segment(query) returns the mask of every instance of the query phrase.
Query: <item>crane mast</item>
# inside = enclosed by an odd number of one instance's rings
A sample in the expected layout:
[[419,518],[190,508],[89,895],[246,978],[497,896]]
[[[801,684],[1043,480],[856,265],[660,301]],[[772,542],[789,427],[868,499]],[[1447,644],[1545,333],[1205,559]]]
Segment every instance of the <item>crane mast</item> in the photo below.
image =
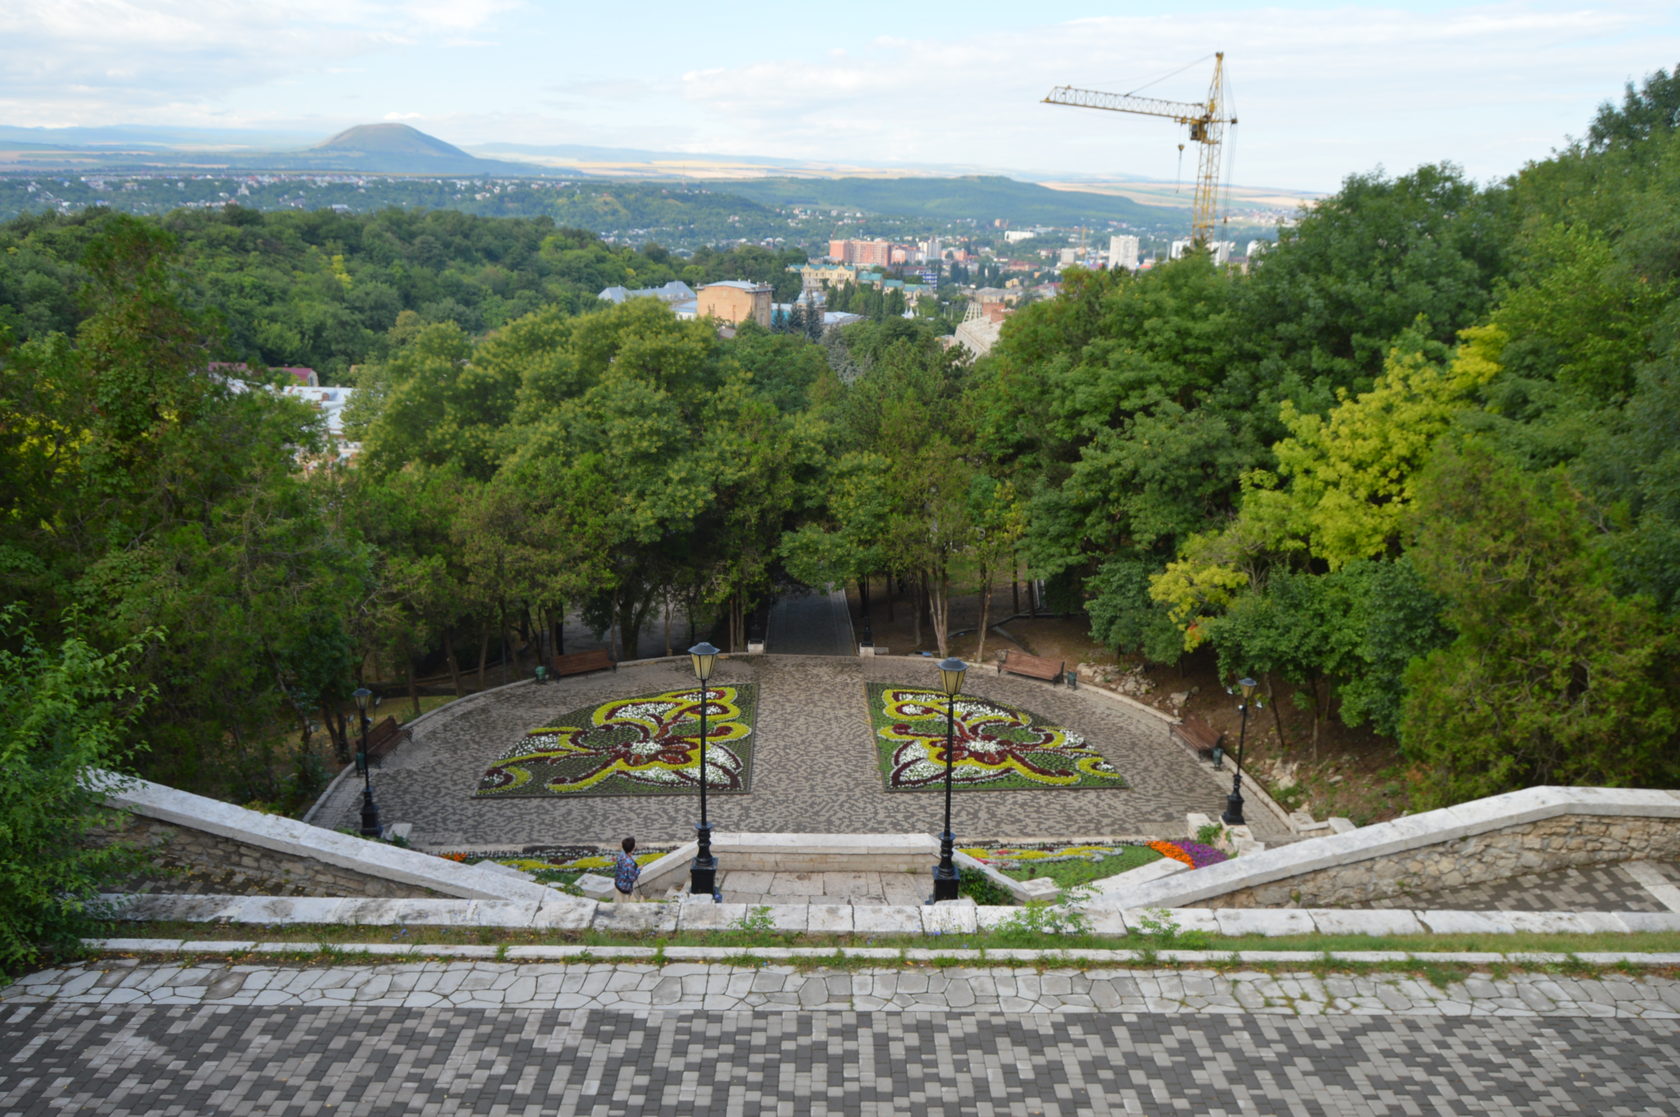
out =
[[1199,144],[1197,181],[1193,204],[1192,239],[1205,245],[1212,242],[1218,201],[1220,151],[1225,125],[1238,123],[1236,117],[1224,117],[1223,53],[1218,51],[1206,102],[1184,102],[1080,89],[1069,86],[1057,86],[1042,101],[1046,103],[1164,117],[1189,127],[1189,140]]

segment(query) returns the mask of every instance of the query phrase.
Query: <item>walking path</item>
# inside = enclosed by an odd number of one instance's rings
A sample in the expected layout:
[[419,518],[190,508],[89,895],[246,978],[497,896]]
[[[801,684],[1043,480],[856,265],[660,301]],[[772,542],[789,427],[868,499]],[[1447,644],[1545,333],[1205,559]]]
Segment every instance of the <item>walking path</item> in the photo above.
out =
[[1452,1113],[1646,1115],[1672,1112],[1680,1087],[1680,984],[1666,977],[1575,977],[1523,973],[1437,985],[1408,975],[1129,970],[914,968],[824,970],[708,964],[594,965],[412,962],[374,966],[154,965],[112,959],[33,974],[0,993],[0,1111],[25,1117],[64,1113],[313,1114],[352,1107],[359,1114],[929,1114],[1321,1114]]
[[780,595],[771,607],[766,636],[766,651],[773,654],[847,656],[857,653],[848,604],[844,591],[839,589],[827,592],[817,591]]
[[[384,821],[413,823],[410,839],[419,848],[516,849],[528,845],[615,845],[628,832],[647,845],[691,840],[699,803],[693,795],[480,799],[472,797],[481,774],[502,751],[534,727],[555,724],[559,715],[608,700],[694,686],[686,657],[638,664],[539,686],[525,682],[462,700],[429,715],[372,777]],[[885,792],[864,693],[866,681],[931,685],[937,677],[933,661],[921,658],[762,654],[719,661],[715,683],[758,683],[758,710],[750,793],[710,796],[710,819],[718,832],[936,833],[943,826],[938,792]],[[969,671],[964,691],[1013,704],[1083,734],[1129,782],[1125,789],[969,791],[954,796],[953,828],[963,842],[1119,835],[1183,838],[1187,812],[1218,813],[1230,784],[1168,739],[1166,723],[1107,696],[977,668]],[[342,781],[312,821],[328,828],[356,828],[359,818],[361,784]],[[1248,812],[1257,837],[1269,843],[1287,838],[1287,830],[1258,808]]]

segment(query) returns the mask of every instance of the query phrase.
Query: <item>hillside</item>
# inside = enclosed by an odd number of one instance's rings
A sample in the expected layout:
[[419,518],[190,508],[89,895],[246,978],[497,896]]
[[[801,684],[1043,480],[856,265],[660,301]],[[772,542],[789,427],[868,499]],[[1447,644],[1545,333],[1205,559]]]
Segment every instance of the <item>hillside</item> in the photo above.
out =
[[1121,197],[1052,189],[999,176],[963,176],[946,178],[841,178],[825,180],[779,178],[712,183],[713,188],[773,206],[805,205],[859,210],[874,214],[935,219],[989,221],[1002,216],[1017,224],[1077,224],[1110,220],[1151,227],[1163,220],[1162,208],[1143,205]]
[[410,126],[398,123],[381,123],[351,127],[308,149],[312,152],[331,154],[352,154],[431,158],[470,159],[475,158],[459,148]]

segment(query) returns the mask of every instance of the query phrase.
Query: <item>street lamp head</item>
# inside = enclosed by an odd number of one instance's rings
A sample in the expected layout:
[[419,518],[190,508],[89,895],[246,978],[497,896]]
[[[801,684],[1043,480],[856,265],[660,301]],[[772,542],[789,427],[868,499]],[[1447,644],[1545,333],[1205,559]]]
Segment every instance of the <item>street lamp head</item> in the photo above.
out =
[[953,697],[960,692],[968,665],[959,658],[953,656],[941,661],[938,665],[941,681],[942,692],[948,697]]
[[352,696],[360,713],[366,715],[369,700],[373,694],[367,687],[359,687],[354,691]]
[[708,642],[701,642],[688,649],[695,675],[698,681],[704,685],[711,677],[719,650]]
[[1238,680],[1238,685],[1244,698],[1245,702],[1252,699],[1258,685],[1257,681],[1250,677],[1244,677]]

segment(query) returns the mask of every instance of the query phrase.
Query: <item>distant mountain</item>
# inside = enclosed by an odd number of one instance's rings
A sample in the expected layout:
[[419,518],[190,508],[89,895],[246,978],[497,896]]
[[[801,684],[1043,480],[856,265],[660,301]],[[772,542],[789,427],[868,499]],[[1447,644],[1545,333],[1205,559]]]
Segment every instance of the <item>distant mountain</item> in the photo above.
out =
[[1150,227],[1162,220],[1162,207],[1146,206],[1119,196],[1053,189],[1000,176],[972,175],[940,178],[866,178],[800,179],[778,178],[710,182],[709,187],[771,206],[810,206],[849,209],[896,216],[989,221],[1002,215],[1017,223],[1067,225],[1112,220]]
[[[460,176],[550,176],[557,171],[536,164],[479,158],[406,124],[385,123],[355,126],[313,146],[298,148],[295,141],[267,146],[236,144],[229,133],[124,126],[111,128],[27,129],[0,126],[0,147],[13,153],[13,169],[46,169],[55,165],[82,170],[166,169],[189,165],[200,170],[218,167],[232,172],[273,171],[333,171],[378,174],[426,174]],[[252,133],[272,142],[276,134]]]
[[312,137],[308,133],[238,129],[212,129],[127,125],[57,127],[26,127],[0,125],[0,142],[9,145],[16,143],[70,150],[113,147],[152,150],[158,149],[220,147],[252,150],[297,148]]
[[347,170],[370,173],[533,176],[552,174],[551,170],[532,164],[478,158],[442,140],[402,123],[357,125],[305,150],[266,158],[263,165],[275,169]]
[[336,155],[378,155],[399,157],[471,160],[475,158],[459,148],[410,126],[399,123],[381,123],[354,126],[310,147],[307,151]]

